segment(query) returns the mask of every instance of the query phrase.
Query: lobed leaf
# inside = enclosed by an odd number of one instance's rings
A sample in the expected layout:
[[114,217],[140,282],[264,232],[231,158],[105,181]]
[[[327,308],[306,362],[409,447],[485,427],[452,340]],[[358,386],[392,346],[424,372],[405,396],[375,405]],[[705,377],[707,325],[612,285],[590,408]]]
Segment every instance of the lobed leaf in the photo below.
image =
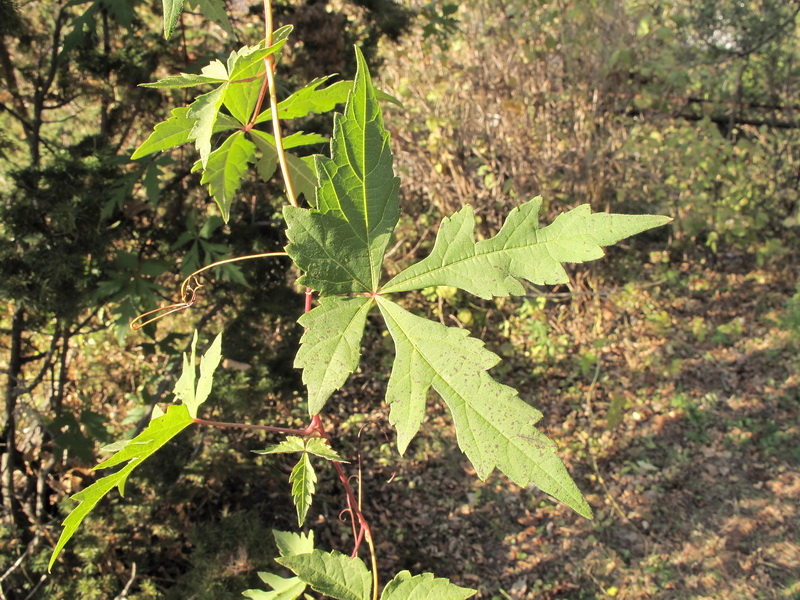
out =
[[173,33],[183,9],[184,0],[162,0],[164,33],[165,39],[169,39]]
[[397,428],[399,452],[403,453],[418,430],[424,417],[427,393],[431,387],[444,399],[453,416],[459,446],[472,463],[479,477],[485,480],[494,468],[498,468],[521,487],[532,483],[572,508],[581,515],[591,518],[591,510],[556,453],[554,444],[533,426],[543,415],[519,398],[515,390],[497,382],[486,372],[500,361],[499,357],[485,349],[483,342],[469,336],[466,330],[449,327],[414,315],[383,297],[377,296],[378,305],[396,346],[396,356],[387,390],[387,400],[391,406],[390,421]]
[[199,381],[195,389],[197,332],[195,331],[190,352],[183,356],[183,371],[174,388],[174,394],[183,404],[170,406],[164,415],[156,416],[156,412],[144,431],[129,441],[121,441],[104,447],[105,451],[116,451],[113,455],[96,466],[95,470],[110,468],[128,462],[125,466],[117,472],[102,478],[72,497],[80,503],[63,522],[64,528],[49,563],[48,570],[52,568],[58,555],[83,520],[105,494],[116,486],[124,497],[124,486],[128,476],[137,466],[193,422],[198,408],[207,398],[210,392],[213,373],[221,360],[221,334],[217,336],[201,360]]
[[310,287],[319,291],[323,296],[339,294],[362,293],[370,291],[371,284],[372,264],[362,242],[353,236],[352,228],[343,217],[340,211],[329,211],[323,214],[314,209],[310,210],[286,206],[283,211],[289,242],[285,250],[304,274],[298,279],[298,285]]
[[[258,574],[262,581],[272,587],[273,591],[264,591],[252,589],[244,592],[244,596],[256,600],[295,600],[305,591],[307,584],[298,577],[285,578],[271,573],[259,572]],[[285,532],[273,530],[274,535],[281,557],[312,553],[314,546],[313,530],[306,535],[301,533]]]
[[315,550],[308,554],[282,557],[275,560],[280,564],[290,569],[317,592],[327,595],[338,600],[370,600],[372,585],[372,576],[360,558],[350,558],[336,551],[325,553],[319,550]]
[[221,351],[222,335],[218,334],[202,358],[200,364],[200,374],[195,393],[191,401],[184,401],[192,418],[197,418],[197,410],[207,399],[211,392],[213,375],[221,360]]
[[309,414],[313,416],[320,412],[330,395],[344,384],[347,379],[357,368],[361,352],[361,342],[366,322],[366,316],[372,304],[371,298],[361,296],[352,298],[332,297],[322,298],[321,303],[311,311],[300,318],[299,323],[307,329],[302,336],[300,348],[296,356],[294,366],[303,370],[302,378],[308,389]]
[[460,587],[443,578],[436,578],[432,573],[426,573],[412,577],[409,571],[401,571],[386,585],[381,595],[381,600],[464,600],[476,594],[476,590]]
[[377,291],[385,251],[399,216],[398,178],[393,174],[388,132],[384,128],[380,109],[363,55],[357,51],[358,68],[354,84],[343,115],[335,115],[330,159],[316,156],[316,167],[319,184],[317,191],[317,208],[306,211],[289,207],[284,211],[290,242],[285,250],[306,273],[298,283],[317,289],[323,295],[363,291]]
[[290,474],[289,482],[292,484],[292,496],[296,509],[298,521],[298,526],[302,527],[312,502],[317,477],[308,454],[304,452]]
[[186,405],[172,405],[164,415],[152,421],[144,431],[129,442],[117,453],[97,466],[96,469],[105,469],[129,461],[124,467],[115,473],[104,477],[71,497],[80,503],[67,517],[62,524],[64,528],[53,552],[48,567],[51,570],[59,554],[81,523],[102,497],[115,487],[119,489],[120,494],[124,496],[124,486],[128,476],[142,462],[193,422]]
[[220,209],[225,222],[229,221],[231,204],[235,195],[239,188],[248,168],[248,163],[254,162],[256,146],[248,139],[242,131],[237,131],[226,139],[221,146],[212,152],[209,157],[200,183],[208,183],[210,192]]
[[227,84],[223,84],[211,92],[200,96],[189,106],[188,117],[196,120],[190,133],[190,138],[194,140],[197,149],[200,154],[200,161],[204,169],[211,153],[211,139],[214,129],[225,94]]
[[259,572],[259,577],[267,584],[274,588],[270,591],[265,591],[253,589],[247,590],[243,592],[243,596],[252,600],[296,600],[307,589],[307,584],[298,577],[285,578],[269,573],[265,573]]
[[312,530],[306,534],[273,530],[273,536],[281,556],[291,556],[311,553],[314,549],[314,535]]
[[382,288],[383,293],[393,293],[440,285],[458,287],[482,298],[524,294],[524,289],[518,280],[524,279],[536,284],[550,285],[569,282],[562,263],[580,263],[604,257],[602,248],[643,231],[666,224],[671,218],[651,215],[623,215],[591,212],[589,205],[583,205],[558,216],[551,225],[539,229],[538,218],[542,199],[538,197],[511,211],[498,234],[492,238],[476,243],[474,239],[474,214],[470,206],[443,220],[430,255],[397,275]]
[[149,154],[182,145],[190,141],[190,135],[195,123],[195,119],[188,117],[189,107],[181,107],[173,110],[169,119],[156,125],[153,132],[132,155],[132,161]]

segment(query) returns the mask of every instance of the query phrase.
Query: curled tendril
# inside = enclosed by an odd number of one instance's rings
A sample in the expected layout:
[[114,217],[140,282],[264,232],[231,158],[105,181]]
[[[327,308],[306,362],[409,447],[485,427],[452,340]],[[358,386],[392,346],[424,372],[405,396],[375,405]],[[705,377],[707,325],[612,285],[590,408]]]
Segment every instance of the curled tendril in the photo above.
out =
[[181,302],[158,308],[144,313],[138,316],[129,323],[132,330],[138,330],[170,314],[184,310],[193,306],[197,301],[197,292],[203,287],[196,275],[215,267],[230,263],[252,259],[282,256],[289,256],[284,252],[269,252],[239,257],[218,261],[197,270],[183,280],[179,289]]

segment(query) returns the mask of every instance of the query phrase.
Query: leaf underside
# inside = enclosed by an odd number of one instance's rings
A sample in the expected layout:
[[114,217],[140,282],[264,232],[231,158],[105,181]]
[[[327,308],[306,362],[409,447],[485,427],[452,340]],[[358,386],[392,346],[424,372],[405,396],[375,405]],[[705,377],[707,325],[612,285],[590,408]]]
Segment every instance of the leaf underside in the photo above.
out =
[[425,573],[420,575],[412,576],[409,571],[401,571],[386,585],[381,595],[381,600],[465,600],[475,595],[477,591],[452,584],[449,580],[442,578],[436,578],[432,573]]
[[198,408],[210,395],[213,374],[221,359],[221,334],[216,337],[200,362],[200,375],[196,385],[196,354],[197,334],[195,330],[190,353],[183,358],[183,371],[174,388],[174,394],[181,404],[173,405],[162,415],[152,419],[146,428],[130,441],[113,444],[105,448],[116,453],[96,466],[95,470],[115,467],[127,462],[121,469],[98,480],[71,497],[80,503],[64,520],[62,532],[47,567],[51,570],[59,554],[84,519],[104,496],[116,486],[124,497],[124,487],[129,474],[140,464],[191,424],[196,416]]
[[370,600],[372,585],[372,576],[360,558],[350,558],[336,551],[326,553],[316,549],[312,553],[283,557],[276,559],[278,563],[290,569],[306,582],[316,591],[339,600]]
[[376,303],[396,346],[396,356],[387,391],[391,422],[397,429],[399,450],[405,451],[424,419],[426,396],[431,387],[445,400],[454,418],[458,443],[484,480],[496,467],[521,486],[534,484],[588,518],[592,512],[556,453],[554,444],[534,427],[543,415],[520,398],[516,391],[495,381],[487,371],[501,360],[464,331],[414,316],[386,297],[390,294],[443,285],[457,287],[483,298],[524,294],[523,280],[542,285],[568,282],[563,263],[579,263],[603,257],[603,247],[670,221],[662,216],[593,214],[587,204],[560,215],[549,226],[539,227],[540,197],[513,209],[494,238],[475,241],[475,216],[470,206],[443,220],[430,255],[401,272],[381,287],[380,278],[385,251],[399,214],[398,182],[392,171],[392,159],[375,92],[361,54],[357,52],[358,72],[343,115],[335,116],[330,158],[316,158],[318,184],[316,209],[284,208],[289,243],[286,250],[303,273],[298,283],[319,291],[322,304],[299,320],[306,329],[295,364],[303,370],[303,379],[309,390],[309,412],[316,415],[333,392],[341,387],[357,367],[367,311]]
[[473,338],[463,329],[447,327],[439,323],[413,315],[393,302],[379,296],[378,305],[396,346],[396,356],[387,390],[387,401],[391,407],[390,421],[397,428],[399,449],[402,454],[418,430],[424,417],[427,394],[431,387],[444,399],[453,416],[459,446],[471,461],[479,477],[484,480],[496,467],[521,487],[532,483],[586,517],[591,518],[591,510],[555,451],[555,445],[533,426],[543,415],[521,399],[515,390],[494,380],[487,371],[499,362],[500,358],[486,349],[482,341]]
[[511,211],[498,234],[490,239],[475,243],[474,237],[475,220],[472,208],[468,205],[457,213],[443,220],[430,255],[397,275],[382,288],[383,293],[393,293],[440,285],[457,287],[483,298],[525,294],[525,289],[517,279],[524,279],[538,285],[551,285],[569,282],[562,263],[580,263],[604,257],[602,248],[638,233],[667,223],[670,218],[650,215],[622,215],[591,212],[589,205],[583,205],[558,216],[552,224],[539,229],[538,220],[542,199],[538,197]]

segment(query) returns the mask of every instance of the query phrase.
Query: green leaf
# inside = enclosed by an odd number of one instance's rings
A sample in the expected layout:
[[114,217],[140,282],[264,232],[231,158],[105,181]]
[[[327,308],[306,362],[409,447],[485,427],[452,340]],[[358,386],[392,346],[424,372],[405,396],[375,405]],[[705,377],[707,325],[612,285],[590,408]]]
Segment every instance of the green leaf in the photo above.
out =
[[221,359],[221,351],[222,335],[218,334],[204,355],[200,363],[200,374],[194,399],[191,403],[184,402],[187,406],[192,417],[197,418],[197,408],[206,401],[211,392],[213,375],[219,364]]
[[[297,147],[320,144],[329,142],[328,138],[315,133],[305,133],[300,131],[283,138],[283,145],[286,150]],[[316,175],[313,170],[309,167],[313,178],[314,184],[316,187]]]
[[295,505],[298,519],[298,526],[302,527],[309,509],[311,505],[317,478],[309,457],[307,453],[303,453],[291,473],[289,480],[292,485],[292,497]]
[[[156,152],[179,146],[193,140],[192,131],[197,120],[188,116],[189,107],[182,107],[172,110],[172,116],[168,120],[156,125],[153,132],[148,138],[134,153],[131,158],[135,160]],[[213,134],[232,129],[238,129],[242,126],[238,121],[226,114],[218,114],[217,119],[213,126]],[[151,177],[157,184],[158,180],[155,176]]]
[[[254,600],[296,600],[305,590],[307,584],[298,577],[284,578],[274,574],[263,572],[257,573],[262,581],[272,587],[274,591],[247,590],[243,595]],[[292,556],[311,553],[314,548],[314,540],[313,531],[309,531],[307,535],[301,533],[285,532],[273,530],[273,534],[281,556]]]
[[184,0],[162,0],[164,33],[165,39],[169,39],[174,31],[175,27],[183,9]]
[[272,177],[277,169],[278,161],[278,157],[273,136],[257,130],[251,129],[248,133],[250,137],[258,149],[260,154],[256,160],[255,165],[260,178],[265,182],[269,181]]
[[188,117],[189,107],[180,107],[173,110],[169,119],[156,125],[153,132],[134,153],[131,158],[135,160],[149,154],[179,146],[190,141],[190,135],[196,120]]
[[554,284],[569,282],[561,263],[580,263],[604,257],[603,247],[646,230],[666,224],[671,220],[667,217],[647,215],[620,215],[591,212],[589,205],[583,205],[558,216],[552,224],[540,229],[537,224],[542,199],[538,197],[511,211],[499,233],[491,239],[474,243],[474,215],[470,205],[442,221],[431,255],[397,275],[382,288],[383,293],[401,292],[433,286],[455,286],[483,298],[523,294],[525,290],[517,279],[524,279],[536,284]]
[[281,557],[292,556],[300,554],[310,554],[314,549],[314,536],[313,531],[309,531],[307,534],[274,530],[272,532]]
[[201,157],[202,167],[206,166],[211,150],[211,139],[220,108],[224,99],[227,83],[210,92],[200,96],[189,106],[188,117],[196,121],[190,133],[190,139],[194,139],[196,147]]
[[340,462],[344,462],[325,440],[316,437],[310,438],[304,438],[297,436],[289,436],[284,440],[276,445],[271,446],[263,450],[253,452],[257,454],[266,454],[287,453],[304,452],[309,453],[327,460],[334,460]]
[[[225,96],[224,105],[238,122],[240,128],[248,123],[251,117],[257,103],[261,88],[261,79],[256,79],[250,82],[245,81],[229,84],[228,89]],[[251,73],[245,72],[242,77],[248,77],[257,75],[258,65],[254,65]]]
[[208,19],[219,25],[225,31],[230,34],[233,34],[233,30],[225,8],[225,3],[221,0],[188,0],[190,6],[195,7]]
[[306,272],[299,283],[318,290],[323,295],[363,291],[377,291],[384,254],[399,215],[398,180],[393,174],[388,132],[384,129],[380,110],[363,56],[357,51],[358,68],[354,86],[348,100],[344,115],[335,115],[331,150],[332,158],[317,157],[316,168],[319,181],[317,192],[318,207],[309,211],[284,210],[288,228],[287,233],[291,243],[286,250],[300,268]]
[[318,190],[318,210],[322,213],[338,210],[351,228],[352,236],[361,243],[369,257],[371,277],[370,290],[374,292],[378,289],[383,257],[399,215],[399,178],[394,177],[388,131],[384,128],[380,109],[364,58],[357,49],[358,67],[352,92],[349,96],[344,115],[335,115],[333,137],[331,141],[331,158],[317,157],[316,164],[320,186]]
[[328,295],[370,292],[372,264],[362,242],[353,236],[352,228],[343,217],[341,211],[329,211],[323,214],[318,211],[285,206],[283,212],[287,227],[287,236],[290,242],[286,247],[286,251],[300,269],[305,272],[298,280],[298,285],[310,287],[317,290],[324,296]]
[[226,81],[227,77],[220,78],[199,74],[192,74],[183,73],[173,76],[169,76],[156,82],[140,84],[140,87],[159,89],[179,89],[214,83],[218,84]]
[[381,595],[381,600],[464,600],[476,594],[476,590],[460,587],[443,578],[436,578],[433,574],[429,573],[413,576],[407,571],[401,571],[386,585]]
[[402,454],[418,430],[424,417],[427,392],[432,387],[445,400],[453,416],[459,446],[471,461],[479,477],[485,480],[494,468],[498,468],[521,487],[532,483],[586,517],[591,518],[591,510],[555,452],[554,444],[534,427],[542,414],[520,399],[515,390],[497,382],[486,372],[500,361],[499,357],[485,349],[483,342],[469,336],[466,330],[448,327],[414,315],[383,297],[377,296],[378,305],[396,346],[396,356],[387,390],[387,400],[391,407],[390,421],[397,427],[399,449]]
[[296,356],[294,366],[303,369],[303,381],[308,388],[309,413],[313,416],[321,411],[325,403],[332,393],[341,387],[358,366],[362,338],[365,326],[367,313],[372,305],[371,298],[362,296],[350,298],[332,297],[321,298],[321,304],[300,318],[299,322],[306,330],[301,339],[301,346]]
[[[271,46],[265,47],[263,41],[259,44],[251,46],[245,46],[238,50],[231,53],[227,61],[227,69],[230,74],[229,78],[231,82],[244,78],[250,77],[265,70],[266,67],[263,61],[266,57],[276,53],[280,50],[287,41],[286,37],[291,29],[289,25],[285,36],[277,37]],[[253,67],[257,68],[253,72]]]
[[132,471],[147,458],[193,422],[186,405],[175,405],[170,407],[166,414],[152,421],[145,430],[114,455],[98,465],[95,469],[105,469],[129,461],[122,469],[97,481],[85,489],[71,497],[80,503],[63,522],[64,528],[53,552],[48,567],[51,570],[59,554],[83,520],[105,494],[115,487],[119,489],[120,494],[124,495],[125,481]]
[[257,454],[269,454],[284,453],[305,452],[305,441],[302,437],[296,436],[287,436],[287,438],[276,445],[269,446],[263,450],[253,451]]
[[332,449],[328,443],[324,439],[316,437],[308,438],[307,437],[305,451],[318,457],[331,461],[344,462],[336,451]]
[[[337,82],[325,88],[319,89],[319,86],[326,82],[332,76],[324,76],[313,80],[278,104],[278,114],[281,119],[301,118],[313,113],[318,114],[328,112],[340,104],[346,102],[353,86],[353,81],[343,81]],[[260,123],[271,120],[272,116],[271,110],[267,109],[259,115],[255,123]]]
[[260,451],[255,451],[256,454],[294,453],[299,452],[303,453],[293,470],[289,479],[292,484],[292,493],[298,516],[298,525],[302,527],[308,510],[311,504],[317,478],[309,457],[309,453],[327,460],[334,460],[342,462],[337,453],[323,440],[319,438],[311,438],[305,439],[298,436],[289,436],[277,445],[272,446]]
[[230,54],[227,63],[227,70],[230,74],[228,87],[225,96],[224,104],[235,118],[243,125],[249,122],[256,107],[261,90],[266,67],[264,61],[266,57],[275,53],[285,44],[286,40],[282,39],[270,46],[265,48],[262,43],[254,46],[246,46]]
[[[300,158],[290,153],[286,153],[289,172],[297,194],[303,194],[312,206],[315,202],[317,179],[313,169],[306,163],[313,158]],[[248,133],[260,152],[260,155],[256,161],[256,168],[262,180],[269,181],[276,171],[278,163],[278,157],[274,137],[264,132],[251,129]],[[284,138],[284,149],[305,144],[318,143],[319,139],[326,141],[324,137],[313,134],[305,134],[301,132]]]
[[256,147],[251,141],[247,139],[242,131],[237,131],[226,139],[221,146],[212,152],[205,166],[201,183],[209,183],[209,190],[221,211],[223,219],[227,222],[230,216],[230,208],[234,197],[240,186],[243,178],[247,172],[249,163],[254,161]]
[[173,392],[177,400],[183,403],[190,403],[194,401],[195,392],[196,370],[196,347],[198,339],[198,333],[195,329],[193,336],[190,352],[183,354],[183,366],[181,375],[176,383]]
[[310,205],[315,206],[316,200],[317,178],[313,168],[308,163],[313,162],[314,158],[312,157],[299,158],[293,154],[287,152],[286,156],[289,174],[294,186],[296,194],[304,196]]
[[253,600],[295,600],[307,589],[307,584],[298,577],[285,578],[272,574],[259,572],[258,575],[264,582],[272,587],[273,591],[264,591],[252,589],[243,592],[244,596]]
[[325,553],[316,549],[312,553],[278,558],[277,562],[291,570],[318,592],[339,600],[370,600],[372,581],[372,576],[360,558],[350,558],[336,551]]
[[200,377],[195,389],[196,373],[196,347],[198,336],[195,330],[190,352],[183,355],[183,371],[175,386],[174,391],[176,398],[186,405],[192,418],[197,418],[197,409],[206,401],[211,390],[213,373],[218,366],[221,359],[221,344],[222,338],[221,333],[217,336],[203,357],[200,364]]

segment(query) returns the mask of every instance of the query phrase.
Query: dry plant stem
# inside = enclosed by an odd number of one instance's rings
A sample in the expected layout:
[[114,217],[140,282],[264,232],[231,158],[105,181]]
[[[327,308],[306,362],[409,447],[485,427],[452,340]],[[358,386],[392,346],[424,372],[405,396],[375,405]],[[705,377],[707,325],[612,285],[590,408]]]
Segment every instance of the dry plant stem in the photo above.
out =
[[[289,256],[284,252],[270,252],[244,256],[218,261],[197,270],[184,279],[180,287],[181,302],[162,307],[149,311],[138,316],[130,322],[130,328],[135,331],[139,330],[147,325],[175,312],[181,311],[191,307],[196,303],[197,297],[197,291],[203,286],[199,282],[193,287],[189,287],[189,283],[196,280],[197,275],[215,267],[230,263],[258,258],[262,258],[280,256]],[[149,319],[146,318],[151,315],[157,315]]]
[[200,425],[204,425],[219,428],[233,428],[264,431],[290,435],[294,435],[306,437],[314,433],[316,429],[313,424],[304,429],[286,428],[261,425],[227,422],[221,422],[197,418],[193,418],[193,422]]
[[266,258],[284,256],[289,256],[286,252],[274,252],[262,253],[226,259],[212,263],[195,271],[183,281],[180,290],[181,298],[185,297],[185,295],[188,283],[198,275],[213,268],[226,264],[258,258]]

